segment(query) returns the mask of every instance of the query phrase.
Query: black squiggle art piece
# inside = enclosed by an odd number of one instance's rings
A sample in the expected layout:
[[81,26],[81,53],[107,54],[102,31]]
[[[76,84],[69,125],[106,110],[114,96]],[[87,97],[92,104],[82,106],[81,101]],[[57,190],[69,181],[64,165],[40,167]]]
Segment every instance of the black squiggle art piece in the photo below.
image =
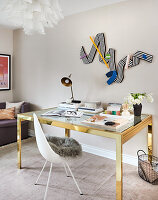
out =
[[[144,52],[140,51],[137,51],[132,57],[132,59],[130,59],[128,66],[130,68],[135,66],[139,64],[141,59],[142,60],[152,63],[150,62],[152,62],[153,56]],[[126,64],[127,56],[125,57],[119,61],[117,68],[117,77],[115,81],[115,82],[120,83],[123,81],[124,77],[124,68]]]
[[[120,83],[123,81],[124,77],[124,69],[126,64],[127,58],[127,56],[120,60],[116,68],[115,59],[115,50],[111,48],[107,51],[107,54],[111,55],[109,56],[111,57],[107,59],[105,55],[106,53],[106,47],[104,33],[98,33],[95,38],[94,41],[97,47],[99,47],[100,44],[100,51],[105,60],[109,65],[110,71],[116,71],[117,73],[116,79],[114,80],[113,81],[113,82]],[[141,51],[137,51],[132,57],[129,62],[128,67],[131,68],[139,64],[141,59],[142,60],[152,63],[153,57],[152,55],[146,53]],[[80,54],[80,60],[81,58],[84,64],[89,64],[93,62],[95,56],[97,51],[94,45],[92,45],[91,49],[89,54],[87,55],[85,50],[83,46],[81,47]],[[99,61],[102,63],[104,63],[102,59],[99,54]],[[112,81],[107,81],[108,84],[112,84]],[[109,73],[107,73],[107,77],[109,77]]]
[[[109,63],[110,70],[114,70],[116,68],[115,63],[115,50],[111,48],[108,50],[107,54],[110,54],[110,58],[108,60],[105,56],[106,51],[106,47],[104,33],[98,33],[95,38],[94,41],[98,48],[99,44],[100,46],[100,51],[106,62]],[[80,56],[80,60],[81,58],[84,64],[89,64],[93,62],[95,56],[97,51],[94,45],[93,44],[89,54],[87,55],[83,46],[81,47]],[[102,59],[99,54],[99,61],[103,63],[104,63]]]

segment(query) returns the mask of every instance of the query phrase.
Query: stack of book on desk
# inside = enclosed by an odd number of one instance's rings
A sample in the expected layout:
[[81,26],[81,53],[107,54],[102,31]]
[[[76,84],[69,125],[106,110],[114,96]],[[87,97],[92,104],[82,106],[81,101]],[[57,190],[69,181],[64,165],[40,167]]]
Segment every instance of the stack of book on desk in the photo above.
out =
[[94,114],[102,112],[103,110],[101,103],[102,102],[93,102],[77,103],[69,103],[63,102],[59,104],[58,109],[67,110],[78,110],[79,112],[88,113]]
[[78,111],[80,111],[84,113],[89,113],[94,114],[102,112],[103,110],[101,103],[102,102],[85,102],[83,105],[78,108]]
[[106,114],[119,115],[120,115],[121,107],[122,105],[118,103],[109,103],[109,106],[108,106],[106,111],[105,112]]
[[77,110],[78,108],[81,104],[82,103],[71,103],[61,102],[58,106],[59,109],[68,110],[69,109],[73,110]]

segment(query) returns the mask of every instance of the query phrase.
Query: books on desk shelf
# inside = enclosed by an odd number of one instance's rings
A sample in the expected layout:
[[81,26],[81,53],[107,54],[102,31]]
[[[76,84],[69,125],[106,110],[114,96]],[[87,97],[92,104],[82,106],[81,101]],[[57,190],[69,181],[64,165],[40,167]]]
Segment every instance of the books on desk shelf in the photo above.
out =
[[107,105],[107,110],[105,110],[105,113],[108,114],[116,115],[120,115],[121,107],[122,105],[118,103],[109,103],[108,107]]
[[78,107],[82,104],[80,103],[71,103],[61,102],[58,107],[58,108],[63,109],[67,110],[65,109],[71,109],[75,110],[79,108]]
[[123,126],[127,125],[130,121],[127,119],[123,118],[119,116],[118,115],[116,119],[116,115],[113,119],[113,115],[112,117],[97,115],[95,115],[91,117],[86,120],[82,121],[82,123],[93,125],[99,128],[100,127],[113,131],[116,131]]
[[102,106],[101,108],[94,109],[96,108],[88,108],[84,107],[80,107],[79,106],[78,111],[85,113],[90,113],[94,114],[101,113],[103,110]]
[[97,102],[84,102],[83,107],[87,108],[96,109],[100,108],[101,106],[101,102],[99,101],[95,101]]
[[121,109],[122,104],[121,106],[121,104],[113,103],[109,103],[109,106],[107,107],[107,111],[120,111]]
[[41,114],[43,116],[52,116],[67,117],[75,117],[80,118],[83,114],[84,113],[72,110],[68,110],[64,111],[66,110],[60,110],[62,109],[58,110],[60,109],[56,110],[51,110],[45,113]]

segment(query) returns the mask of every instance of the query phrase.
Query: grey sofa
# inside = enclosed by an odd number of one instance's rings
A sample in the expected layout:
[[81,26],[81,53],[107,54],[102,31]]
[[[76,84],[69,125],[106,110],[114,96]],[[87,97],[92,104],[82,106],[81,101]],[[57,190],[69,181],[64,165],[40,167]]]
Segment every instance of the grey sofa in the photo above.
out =
[[[0,146],[2,146],[10,143],[18,141],[17,140],[17,119],[12,119],[14,120],[0,120]],[[21,135],[22,133],[22,139],[24,139],[28,138],[28,121],[23,121],[22,124],[22,130]],[[20,113],[29,112],[30,110],[30,104],[25,102],[24,102],[21,107]],[[2,103],[0,103],[0,109],[5,109],[6,107],[6,103],[4,102]]]

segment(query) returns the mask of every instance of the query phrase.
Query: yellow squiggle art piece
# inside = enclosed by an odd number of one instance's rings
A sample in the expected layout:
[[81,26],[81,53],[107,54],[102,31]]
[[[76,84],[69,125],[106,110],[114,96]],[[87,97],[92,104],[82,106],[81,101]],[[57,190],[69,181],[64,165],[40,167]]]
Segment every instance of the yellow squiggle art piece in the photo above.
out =
[[90,35],[90,38],[96,49],[104,62],[107,67],[108,69],[109,67],[107,63],[103,57],[100,51],[94,41]]

